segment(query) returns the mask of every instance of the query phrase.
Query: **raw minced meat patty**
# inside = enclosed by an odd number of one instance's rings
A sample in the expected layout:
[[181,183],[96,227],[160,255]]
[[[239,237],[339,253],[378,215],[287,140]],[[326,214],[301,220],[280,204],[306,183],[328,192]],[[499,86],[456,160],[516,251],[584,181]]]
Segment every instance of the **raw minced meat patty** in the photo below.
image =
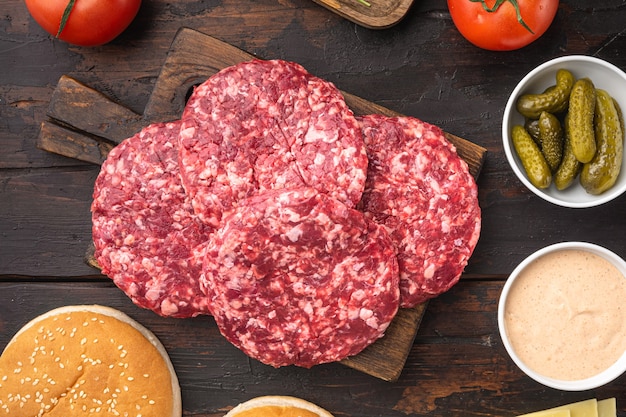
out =
[[481,214],[478,202],[476,184],[468,169],[467,165],[458,155],[453,145],[447,140],[439,128],[414,118],[407,117],[391,118],[379,115],[368,115],[359,119],[363,132],[370,164],[363,199],[359,206],[368,216],[386,227],[397,248],[400,273],[401,307],[412,307],[446,291],[458,281],[478,241],[481,225]]
[[93,237],[96,249],[95,256],[103,272],[139,306],[149,309],[163,316],[180,317],[190,317],[208,313],[207,299],[198,286],[202,267],[202,246],[213,229],[198,220],[184,191],[179,177],[177,145],[180,121],[164,124],[152,124],[114,148],[103,163],[95,184],[92,207]]
[[305,367],[338,360],[356,354],[382,336],[397,311],[399,302],[398,272],[394,249],[387,232],[359,212],[334,199],[311,188],[276,190],[245,200],[224,220],[223,228],[217,230],[207,247],[202,282],[211,301],[212,312],[223,336],[248,355],[274,367],[293,365]]
[[223,213],[235,206],[239,200],[269,189],[309,186],[326,192],[353,208],[360,200],[366,178],[367,158],[359,126],[340,92],[333,84],[310,74],[298,64],[279,60],[253,60],[228,67],[214,75],[194,90],[183,112],[180,139],[180,161],[183,183],[198,216],[212,226],[218,226]]

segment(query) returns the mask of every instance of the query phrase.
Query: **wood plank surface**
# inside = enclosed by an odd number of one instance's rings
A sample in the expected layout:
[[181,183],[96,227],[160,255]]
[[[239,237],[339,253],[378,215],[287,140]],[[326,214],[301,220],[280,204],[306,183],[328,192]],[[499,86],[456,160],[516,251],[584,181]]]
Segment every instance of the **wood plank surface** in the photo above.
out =
[[[553,242],[584,239],[601,244],[626,257],[621,230],[626,230],[626,216],[614,215],[625,210],[626,198],[589,210],[564,210],[537,198],[516,179],[506,160],[501,143],[501,119],[504,105],[515,84],[530,70],[549,59],[568,54],[584,54],[602,58],[626,70],[626,37],[621,34],[625,11],[618,1],[589,9],[584,1],[564,0],[552,26],[538,41],[519,51],[500,53],[481,50],[466,42],[455,29],[443,0],[417,0],[400,24],[384,31],[370,31],[345,20],[309,0],[286,2],[266,1],[247,3],[243,9],[237,0],[219,0],[202,6],[180,0],[147,2],[130,29],[111,44],[95,48],[77,48],[56,40],[37,27],[20,0],[5,1],[6,18],[0,26],[3,70],[0,74],[0,136],[3,146],[0,153],[1,211],[0,273],[24,276],[85,276],[93,272],[82,260],[82,253],[74,251],[73,240],[45,239],[71,230],[76,239],[87,239],[91,224],[76,222],[87,217],[82,210],[91,194],[88,184],[98,167],[76,169],[78,161],[41,150],[35,144],[59,78],[66,74],[142,115],[174,38],[181,25],[189,26],[261,57],[277,57],[297,61],[316,74],[335,83],[342,89],[391,110],[421,118],[489,150],[479,180],[479,198],[483,214],[483,233],[464,275],[464,280],[482,276],[504,277],[529,253]],[[47,224],[31,220],[46,207]],[[25,201],[35,188],[40,191],[37,204]],[[36,178],[40,183],[30,185],[27,180]],[[62,255],[62,264],[50,254]],[[55,173],[69,184],[65,188]],[[65,209],[63,200],[72,202]]]
[[[165,342],[183,386],[183,417],[222,417],[231,407],[254,396],[270,394],[295,395],[316,402],[338,417],[476,417],[495,416],[508,417],[593,397],[617,397],[617,417],[626,417],[626,375],[599,389],[581,392],[567,392],[549,389],[524,376],[507,356],[496,329],[497,300],[505,278],[525,256],[547,245],[567,240],[583,240],[600,244],[626,258],[626,196],[594,209],[574,210],[553,206],[530,193],[516,178],[506,160],[501,141],[502,112],[514,85],[535,67],[558,56],[579,54],[602,58],[626,71],[626,8],[623,1],[561,0],[557,14],[548,31],[527,47],[509,52],[485,51],[465,41],[454,25],[445,0],[415,0],[403,18],[391,27],[374,31],[311,0],[208,0],[200,2],[181,0],[145,0],[131,26],[111,43],[96,47],[77,47],[53,38],[34,22],[22,0],[3,0],[0,22],[0,244],[0,350],[20,326],[39,312],[67,304],[98,302],[120,308],[153,330]],[[182,320],[163,319],[137,307],[105,277],[84,262],[84,250],[91,240],[90,201],[100,162],[109,150],[83,142],[103,135],[68,130],[69,124],[55,123],[49,136],[64,146],[71,136],[75,155],[90,155],[90,163],[37,148],[39,136],[60,78],[66,76],[143,118],[181,25],[205,33],[254,56],[293,60],[346,92],[394,112],[418,117],[489,151],[478,180],[479,199],[483,215],[481,238],[459,283],[452,290],[428,303],[400,377],[392,383],[339,363],[322,365],[309,370],[289,367],[274,370],[248,358],[222,338],[210,317]]]
[[[178,119],[182,114],[186,98],[193,87],[225,67],[252,59],[251,55],[217,39],[187,28],[182,28],[173,41],[168,55],[142,117],[110,100],[102,94],[68,77],[62,77],[53,95],[48,115],[52,120],[43,124],[38,140],[39,148],[89,162],[101,162],[102,152],[108,150],[111,142],[117,143],[139,130],[142,126],[152,122]],[[400,310],[383,337],[359,354],[341,361],[346,365],[387,381],[395,381],[401,373],[428,302],[412,308]],[[472,174],[477,177],[481,169],[486,150],[466,140],[450,135],[448,137],[457,147],[470,166]],[[379,113],[397,117],[397,113],[348,93],[344,93],[347,103],[356,114]],[[98,263],[87,255],[87,262],[94,267]],[[67,148],[63,147],[61,141],[67,139]],[[54,124],[63,124],[66,128],[60,126],[53,128]],[[65,129],[67,135],[58,134]],[[92,253],[92,248],[87,248],[88,253]]]
[[512,417],[521,413],[593,397],[604,398],[615,396],[623,402],[623,385],[612,385],[589,392],[560,392],[538,386],[511,363],[498,334],[496,325],[497,303],[483,303],[497,298],[503,285],[502,281],[462,281],[449,292],[431,302],[420,327],[403,373],[396,382],[390,383],[338,364],[327,364],[308,369],[289,367],[278,369],[251,360],[221,337],[213,319],[209,316],[185,320],[160,317],[147,310],[137,309],[128,298],[108,281],[90,283],[39,282],[31,283],[0,283],[0,351],[20,327],[36,316],[57,307],[76,304],[102,304],[121,310],[151,330],[164,345],[170,356],[181,385],[185,416],[208,417],[221,417],[233,406],[254,396],[289,393],[315,402],[339,417],[376,416],[395,417],[418,416],[442,417],[459,416],[476,417],[493,416]]

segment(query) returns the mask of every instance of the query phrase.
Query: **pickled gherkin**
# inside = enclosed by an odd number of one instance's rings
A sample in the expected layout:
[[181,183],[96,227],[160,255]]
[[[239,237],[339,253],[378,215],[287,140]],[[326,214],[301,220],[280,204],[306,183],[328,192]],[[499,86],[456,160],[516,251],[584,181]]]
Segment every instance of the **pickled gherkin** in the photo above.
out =
[[596,102],[594,122],[595,130],[595,138],[597,142],[597,150],[593,159],[588,163],[584,164],[580,177],[580,183],[587,192],[595,195],[603,193],[614,185],[620,172],[622,163],[624,134],[619,113],[611,96],[606,91],[598,89],[596,93]]
[[615,98],[613,98],[613,103],[617,111],[621,129],[624,134],[626,135],[626,129],[625,129],[623,113],[619,104]]
[[591,80],[584,78],[576,81],[571,91],[569,102],[568,116],[569,132],[572,149],[576,157],[580,162],[585,163],[591,161],[595,154],[596,150],[596,143],[594,129],[594,115],[596,103],[596,90]]
[[564,124],[564,145],[562,161],[554,176],[553,181],[557,190],[563,190],[568,188],[575,183],[575,179],[579,174],[583,164],[578,161],[573,153],[569,136],[567,120],[568,116],[566,114],[566,120]]
[[516,152],[521,161],[529,181],[537,188],[544,189],[548,187],[552,180],[552,175],[549,167],[540,149],[522,125],[514,125],[512,131],[512,141]]
[[542,152],[552,172],[555,172],[558,168],[561,162],[563,153],[563,131],[560,122],[557,117],[550,113],[542,112],[539,119],[538,123],[540,138]]
[[525,120],[524,127],[526,130],[541,149],[542,146],[539,128],[539,120],[537,119],[530,119],[526,118]]
[[571,72],[565,69],[559,69],[556,74],[556,85],[539,94],[525,94],[519,97],[516,103],[516,107],[519,113],[528,118],[537,119],[543,110],[554,114],[563,110],[565,104],[569,99],[571,90],[576,81]]

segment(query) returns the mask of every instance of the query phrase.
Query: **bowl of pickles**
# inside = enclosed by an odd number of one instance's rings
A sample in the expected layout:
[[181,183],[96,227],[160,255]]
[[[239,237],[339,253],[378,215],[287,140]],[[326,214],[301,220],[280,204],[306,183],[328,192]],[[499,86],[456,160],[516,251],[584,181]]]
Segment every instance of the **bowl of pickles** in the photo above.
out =
[[601,205],[618,197],[626,191],[626,153],[624,149],[625,130],[622,109],[626,109],[626,73],[613,64],[595,57],[576,55],[556,58],[539,66],[527,74],[514,89],[506,105],[502,125],[503,146],[508,161],[514,172],[523,184],[536,195],[547,201],[560,206],[572,208],[585,208]]

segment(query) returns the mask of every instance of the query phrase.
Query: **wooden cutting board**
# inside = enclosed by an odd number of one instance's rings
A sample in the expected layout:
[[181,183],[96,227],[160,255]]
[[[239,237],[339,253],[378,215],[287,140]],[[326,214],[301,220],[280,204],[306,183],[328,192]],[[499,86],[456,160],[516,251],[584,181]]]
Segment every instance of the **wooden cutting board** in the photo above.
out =
[[408,11],[414,0],[313,0],[318,4],[351,21],[369,29],[383,29],[388,28],[396,24],[402,20]]
[[[40,149],[95,164],[101,164],[110,150],[117,144],[136,133],[142,128],[154,122],[180,119],[187,98],[194,87],[225,67],[252,59],[252,55],[214,38],[188,28],[182,28],[175,37],[143,114],[138,114],[115,102],[99,92],[67,76],[61,77],[53,93],[47,115],[49,119],[42,123],[37,145]],[[383,337],[358,355],[341,361],[346,365],[386,381],[397,381],[404,366],[427,305],[426,303],[410,309],[401,309]],[[487,150],[468,141],[446,133],[449,140],[454,143],[460,156],[468,163],[472,174],[477,179]],[[397,113],[353,95],[344,92],[347,103],[356,114],[382,114],[392,116]],[[86,261],[93,266],[98,266],[88,248]]]

